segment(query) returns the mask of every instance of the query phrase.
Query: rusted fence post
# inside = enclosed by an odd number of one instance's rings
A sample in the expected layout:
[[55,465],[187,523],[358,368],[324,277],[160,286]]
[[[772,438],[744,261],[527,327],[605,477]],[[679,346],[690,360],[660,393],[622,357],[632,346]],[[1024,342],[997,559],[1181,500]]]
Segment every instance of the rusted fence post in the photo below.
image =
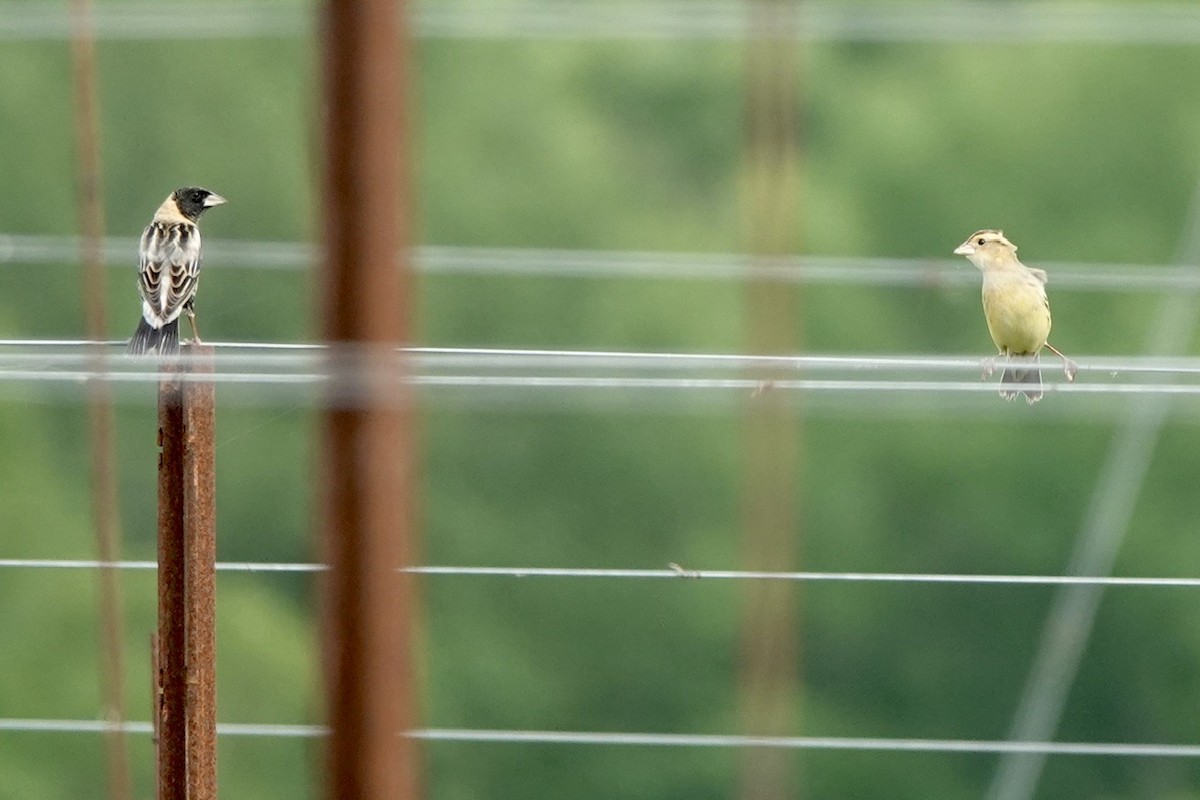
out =
[[214,373],[213,347],[202,345],[186,348],[194,361],[190,371],[193,379],[184,386],[183,435],[184,504],[186,628],[185,658],[187,677],[186,707],[188,800],[216,800],[216,755],[215,636],[216,546],[215,447],[214,440],[215,412],[215,384],[210,380],[194,380],[199,376]]
[[[106,338],[106,270],[102,255],[104,228],[103,179],[100,136],[100,99],[93,5],[92,0],[71,0],[71,43],[76,175],[76,199],[81,237],[82,284],[87,337],[96,343]],[[115,448],[115,423],[110,386],[103,379],[89,381],[87,396],[91,458],[92,511],[99,562],[119,561],[121,540]],[[97,604],[100,618],[104,713],[109,722],[122,723],[126,718],[123,609],[120,571],[106,565],[97,569]],[[127,737],[118,723],[107,732],[108,796],[111,800],[129,800],[133,795]],[[88,347],[90,372],[101,374],[106,370],[106,349],[98,344]]]
[[333,376],[322,426],[322,545],[330,570],[324,578],[323,606],[326,706],[331,735],[328,745],[325,797],[341,800],[413,800],[419,794],[419,748],[413,737],[400,735],[414,728],[416,719],[412,641],[415,611],[415,578],[395,569],[413,563],[416,540],[414,505],[414,422],[410,392],[400,378],[403,364],[393,349],[409,339],[411,306],[408,215],[407,122],[405,115],[407,39],[403,3],[396,0],[325,0],[322,21],[324,56],[324,205],[323,331],[331,346],[329,364]]
[[[798,16],[802,0],[745,0],[749,29],[745,58],[744,146],[746,247],[750,255],[744,298],[745,340],[751,352],[768,356],[802,352],[800,298],[797,288],[768,278],[776,259],[797,253],[801,215]],[[792,571],[800,561],[803,538],[801,448],[803,431],[796,397],[767,389],[748,400],[744,419],[742,495],[742,567],[752,571]],[[752,736],[793,736],[799,728],[801,620],[799,584],[779,581],[750,581],[743,587],[739,647],[739,680],[742,732]],[[748,748],[741,751],[737,800],[791,800],[801,796],[800,757],[784,748]],[[778,374],[756,371],[752,373],[767,386]]]
[[159,800],[216,800],[215,593],[215,386],[201,377],[214,371],[212,347],[198,346],[184,349],[189,358],[185,378],[164,379],[159,391],[159,606],[156,713]]
[[[183,513],[183,393],[181,381],[176,377],[167,377],[159,385],[158,434],[160,451],[158,473],[158,687],[155,713],[159,737],[158,748],[158,800],[186,800],[186,729],[185,725],[186,685],[185,647],[186,643],[185,566]],[[170,364],[163,368],[172,371]]]
[[406,94],[406,2],[395,0],[325,0],[323,17],[325,90],[323,329],[330,346],[332,380],[323,422],[322,504],[323,550],[331,568],[324,580],[325,686],[330,730],[325,796],[339,800],[414,800],[420,791],[417,741],[403,734],[416,726],[412,641],[415,611],[415,578],[395,571],[412,562],[415,547],[413,409],[394,348],[408,340],[410,325],[408,198]]

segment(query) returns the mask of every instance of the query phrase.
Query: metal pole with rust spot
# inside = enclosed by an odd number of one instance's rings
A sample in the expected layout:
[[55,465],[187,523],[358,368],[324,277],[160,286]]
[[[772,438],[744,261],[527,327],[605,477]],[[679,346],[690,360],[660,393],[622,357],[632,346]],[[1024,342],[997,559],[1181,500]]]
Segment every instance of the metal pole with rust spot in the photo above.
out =
[[[160,382],[158,406],[158,441],[160,449],[158,475],[158,626],[157,690],[154,713],[158,735],[157,783],[159,800],[185,800],[187,747],[185,718],[186,696],[185,647],[186,643],[185,562],[183,513],[184,502],[183,473],[183,387],[178,377],[169,377]],[[172,365],[163,364],[164,371],[173,372]]]
[[405,3],[388,0],[327,0],[323,9],[324,55],[324,262],[321,276],[323,332],[330,345],[330,380],[322,426],[322,555],[331,568],[322,580],[326,710],[329,727],[325,796],[339,800],[411,800],[419,795],[418,742],[402,733],[416,728],[413,654],[414,578],[395,569],[415,562],[413,404],[401,378],[404,364],[390,350],[409,339],[411,268],[407,256],[397,257],[409,247],[407,149]]
[[158,772],[158,800],[216,800],[216,615],[215,425],[215,384],[203,377],[214,373],[213,347],[189,345],[187,366],[162,365],[171,376],[159,385],[159,527],[158,574],[159,614],[154,661],[156,676],[154,723]]
[[187,633],[185,646],[186,688],[187,771],[188,800],[216,800],[216,510],[215,463],[215,383],[195,378],[215,372],[213,346],[199,345],[186,348],[193,359],[190,371],[192,379],[185,384],[183,418],[184,449],[183,456],[185,583]]

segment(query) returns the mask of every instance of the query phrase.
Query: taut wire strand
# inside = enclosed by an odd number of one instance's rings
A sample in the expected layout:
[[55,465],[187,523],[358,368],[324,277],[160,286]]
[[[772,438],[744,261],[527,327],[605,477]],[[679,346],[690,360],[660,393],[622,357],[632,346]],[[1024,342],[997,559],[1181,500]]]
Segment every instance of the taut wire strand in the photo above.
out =
[[[974,287],[979,279],[975,270],[961,260],[947,257],[925,258],[818,256],[780,256],[759,260],[753,273],[746,271],[747,253],[719,253],[599,250],[578,250],[427,245],[414,248],[411,255],[415,267],[427,274],[462,275],[478,274],[583,279],[629,279],[731,281],[764,280],[780,282],[922,288]],[[1056,291],[1132,292],[1165,292],[1200,288],[1200,269],[1187,265],[1126,264],[1075,262],[1040,262],[1036,265],[1046,269]],[[238,240],[215,240],[205,245],[207,269],[310,270],[321,255],[313,245],[301,242]],[[78,237],[0,233],[0,265],[71,264],[78,259]],[[110,266],[129,269],[137,252],[137,239],[130,237],[108,237],[103,240],[98,254]]]
[[[912,355],[763,355],[749,354],[442,347],[396,348],[396,361],[373,362],[385,373],[397,372],[402,355],[420,380],[442,377],[469,378],[468,371],[494,371],[504,378],[550,378],[561,372],[588,373],[560,378],[621,379],[616,373],[631,372],[640,377],[655,369],[674,376],[684,371],[741,375],[748,369],[774,370],[776,375],[841,372],[968,372],[978,378],[982,357],[962,354]],[[106,371],[89,370],[88,347],[102,345],[117,350],[126,346],[123,340],[104,341],[0,339],[0,380],[77,380],[106,377],[112,380],[157,382],[165,373],[157,367],[161,363],[191,365],[197,360],[186,353],[163,362],[133,357],[106,359]],[[248,382],[259,369],[266,384],[275,379],[324,379],[330,377],[326,366],[332,362],[336,369],[362,370],[362,356],[350,348],[330,355],[324,345],[311,343],[215,342],[218,381]],[[1114,378],[1136,375],[1200,377],[1200,357],[1098,356],[1077,356],[1079,372]],[[553,373],[546,375],[520,375],[535,370]],[[436,373],[452,370],[460,374],[445,377]],[[1079,389],[1082,384],[1059,389]]]
[[[1031,586],[1079,585],[1156,588],[1200,588],[1200,578],[1115,576],[987,574],[853,572],[811,571],[795,572],[689,569],[676,565],[661,569],[638,569],[427,565],[404,568],[405,573],[435,576],[534,578],[594,578],[617,579],[752,580],[809,582],[990,585]],[[109,569],[135,571],[151,571],[157,569],[155,561],[133,560],[113,562],[83,559],[32,559],[0,558],[0,569]],[[289,562],[217,562],[218,573],[312,573],[324,571],[327,566],[317,563]]]
[[[410,731],[407,735],[424,741],[441,742],[509,744],[555,744],[642,747],[745,748],[981,754],[1028,753],[1077,756],[1159,758],[1200,758],[1200,744],[1010,741],[947,739],[844,737],[765,737],[712,734],[676,734],[580,731],[449,729],[430,728]],[[149,722],[114,723],[94,720],[2,718],[0,722],[0,732],[104,734],[115,726],[128,733],[146,735],[153,732]],[[324,726],[299,724],[222,723],[217,728],[218,735],[231,736],[285,738],[319,738],[329,735]]]

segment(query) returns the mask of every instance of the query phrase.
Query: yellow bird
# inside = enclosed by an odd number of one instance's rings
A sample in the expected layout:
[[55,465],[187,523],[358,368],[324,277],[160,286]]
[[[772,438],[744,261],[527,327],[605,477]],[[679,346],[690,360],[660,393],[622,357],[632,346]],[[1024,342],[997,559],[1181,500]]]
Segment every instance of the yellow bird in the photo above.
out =
[[[1032,363],[1025,366],[1006,366],[1001,379],[1000,395],[1010,402],[1022,392],[1030,405],[1043,397],[1040,369],[1037,365],[1039,351],[1045,346],[1063,359],[1066,378],[1073,382],[1077,371],[1076,365],[1047,341],[1051,326],[1051,316],[1045,288],[1047,277],[1045,270],[1026,267],[1016,256],[1017,247],[1004,237],[1002,230],[984,230],[976,231],[953,252],[965,256],[983,273],[982,301],[987,325],[992,339],[1006,362],[1013,356],[1023,357]],[[984,365],[985,377],[994,371],[996,359],[989,359]]]

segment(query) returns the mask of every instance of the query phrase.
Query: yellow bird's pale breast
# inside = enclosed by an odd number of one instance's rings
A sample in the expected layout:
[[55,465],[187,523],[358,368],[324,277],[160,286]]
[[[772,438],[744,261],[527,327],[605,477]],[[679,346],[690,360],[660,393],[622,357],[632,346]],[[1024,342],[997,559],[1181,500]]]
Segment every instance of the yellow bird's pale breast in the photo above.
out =
[[989,333],[998,348],[1014,355],[1036,354],[1045,345],[1051,328],[1051,317],[1043,283],[1026,270],[985,271],[983,285],[983,305]]

